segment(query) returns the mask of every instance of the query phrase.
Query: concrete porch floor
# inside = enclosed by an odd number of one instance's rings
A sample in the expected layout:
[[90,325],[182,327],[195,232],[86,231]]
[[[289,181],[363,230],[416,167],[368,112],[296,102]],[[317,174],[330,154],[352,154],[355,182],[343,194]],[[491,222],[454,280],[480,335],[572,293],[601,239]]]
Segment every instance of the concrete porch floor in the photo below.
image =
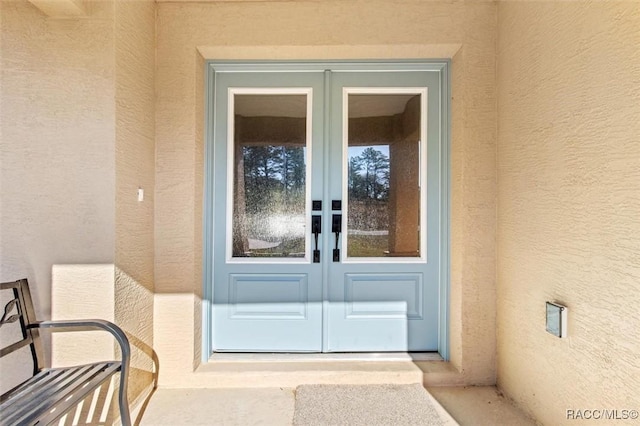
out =
[[[152,396],[139,421],[138,425],[160,426],[164,425],[179,426],[202,425],[291,425],[294,412],[295,388],[279,388],[187,389],[159,389]],[[429,387],[428,390],[435,398],[453,417],[461,426],[476,425],[534,426],[536,422],[529,418],[500,393],[495,387]]]

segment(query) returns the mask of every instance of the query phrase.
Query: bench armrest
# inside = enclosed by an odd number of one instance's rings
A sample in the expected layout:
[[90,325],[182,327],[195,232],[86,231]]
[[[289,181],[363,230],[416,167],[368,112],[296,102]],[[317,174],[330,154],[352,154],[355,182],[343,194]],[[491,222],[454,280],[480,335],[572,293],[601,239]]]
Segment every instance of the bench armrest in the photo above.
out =
[[68,320],[46,321],[39,321],[29,324],[26,328],[53,329],[50,331],[58,331],[62,332],[71,331],[88,331],[103,330],[112,334],[119,343],[122,355],[123,374],[127,372],[131,353],[130,345],[125,333],[120,327],[108,321],[97,319],[88,319],[86,320]]
[[130,345],[127,337],[123,330],[112,322],[98,319],[88,319],[84,320],[68,320],[46,321],[39,321],[28,324],[26,328],[48,329],[53,332],[84,331],[92,331],[101,330],[106,331],[112,334],[118,342],[120,346],[122,357],[120,369],[120,386],[118,398],[120,407],[121,419],[123,426],[131,426],[130,416],[127,395],[129,367],[131,352]]

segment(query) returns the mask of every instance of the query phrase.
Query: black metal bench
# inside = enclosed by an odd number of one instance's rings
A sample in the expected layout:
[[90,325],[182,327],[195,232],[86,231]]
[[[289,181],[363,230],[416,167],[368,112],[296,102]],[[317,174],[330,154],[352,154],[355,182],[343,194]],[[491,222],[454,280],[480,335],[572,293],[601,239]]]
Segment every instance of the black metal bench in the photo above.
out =
[[[5,307],[0,320],[0,327],[10,323],[19,322],[23,339],[0,349],[0,358],[29,345],[33,359],[34,372],[31,378],[0,396],[0,425],[44,425],[59,421],[69,411],[114,375],[120,372],[120,383],[118,399],[122,425],[131,426],[127,396],[127,384],[130,355],[130,347],[127,337],[121,329],[110,321],[98,320],[36,321],[31,297],[26,278],[15,282],[0,283],[0,290],[13,290],[13,296]],[[46,368],[43,364],[44,356],[43,347],[39,333],[39,329],[49,329],[53,331],[73,331],[104,330],[112,334],[120,345],[122,361],[109,361],[64,368]]]

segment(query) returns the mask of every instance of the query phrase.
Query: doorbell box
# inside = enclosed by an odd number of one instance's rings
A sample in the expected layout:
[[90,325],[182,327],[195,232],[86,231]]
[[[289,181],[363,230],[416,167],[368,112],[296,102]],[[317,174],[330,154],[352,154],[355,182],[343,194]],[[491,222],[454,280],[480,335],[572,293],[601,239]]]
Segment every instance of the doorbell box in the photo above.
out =
[[567,307],[553,302],[546,302],[546,331],[560,338],[567,338],[567,315],[568,311]]

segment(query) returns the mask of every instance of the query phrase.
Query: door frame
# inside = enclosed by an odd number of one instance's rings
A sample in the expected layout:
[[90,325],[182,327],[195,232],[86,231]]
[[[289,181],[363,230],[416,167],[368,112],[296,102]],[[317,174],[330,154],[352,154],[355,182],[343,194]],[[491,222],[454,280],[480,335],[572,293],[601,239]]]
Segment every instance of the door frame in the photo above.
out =
[[[204,166],[203,222],[202,319],[202,362],[207,362],[213,352],[212,346],[213,318],[212,314],[213,298],[213,260],[215,255],[227,255],[214,253],[213,241],[214,185],[214,140],[215,130],[214,115],[214,101],[216,82],[216,74],[228,72],[264,72],[268,71],[293,72],[325,71],[325,96],[328,100],[330,87],[331,71],[353,72],[400,71],[429,71],[438,73],[442,90],[440,102],[441,120],[440,145],[440,177],[441,181],[440,204],[440,239],[438,352],[445,361],[449,361],[449,304],[450,282],[450,211],[451,189],[450,177],[451,133],[451,59],[435,59],[431,60],[378,60],[312,61],[261,61],[205,60],[204,151],[205,160]],[[325,102],[324,111],[328,115],[329,102]],[[329,135],[328,128],[325,128],[325,138]],[[330,124],[325,119],[325,127]]]

